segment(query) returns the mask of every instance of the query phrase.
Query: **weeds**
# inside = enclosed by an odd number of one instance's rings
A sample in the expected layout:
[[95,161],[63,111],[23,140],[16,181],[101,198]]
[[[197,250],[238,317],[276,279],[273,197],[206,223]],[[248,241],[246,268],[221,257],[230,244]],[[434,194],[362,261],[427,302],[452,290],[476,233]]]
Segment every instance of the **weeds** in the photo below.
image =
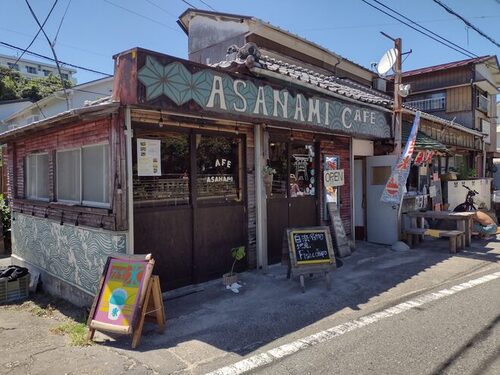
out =
[[51,329],[50,331],[55,334],[62,335],[68,335],[71,341],[71,344],[75,346],[85,346],[93,344],[87,337],[88,330],[85,324],[73,321],[67,321]]

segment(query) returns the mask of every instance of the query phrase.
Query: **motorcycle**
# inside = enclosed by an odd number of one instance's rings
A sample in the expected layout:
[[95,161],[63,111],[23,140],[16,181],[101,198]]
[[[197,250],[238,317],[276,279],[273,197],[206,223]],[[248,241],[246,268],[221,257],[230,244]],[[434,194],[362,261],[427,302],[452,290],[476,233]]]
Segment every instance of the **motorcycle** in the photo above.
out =
[[465,201],[462,203],[456,206],[453,211],[456,212],[464,212],[477,211],[477,209],[474,204],[474,196],[478,195],[479,194],[476,190],[472,190],[468,187],[464,185],[463,186],[464,188],[468,190],[466,196]]

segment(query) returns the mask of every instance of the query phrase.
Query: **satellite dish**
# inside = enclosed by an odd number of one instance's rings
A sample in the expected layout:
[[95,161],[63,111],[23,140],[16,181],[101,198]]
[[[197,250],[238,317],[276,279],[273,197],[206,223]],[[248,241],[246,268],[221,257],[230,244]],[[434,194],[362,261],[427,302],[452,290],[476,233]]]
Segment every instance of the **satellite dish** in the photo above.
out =
[[377,70],[380,75],[385,75],[394,65],[396,61],[398,54],[398,52],[396,48],[391,48],[383,55],[379,62],[377,66]]

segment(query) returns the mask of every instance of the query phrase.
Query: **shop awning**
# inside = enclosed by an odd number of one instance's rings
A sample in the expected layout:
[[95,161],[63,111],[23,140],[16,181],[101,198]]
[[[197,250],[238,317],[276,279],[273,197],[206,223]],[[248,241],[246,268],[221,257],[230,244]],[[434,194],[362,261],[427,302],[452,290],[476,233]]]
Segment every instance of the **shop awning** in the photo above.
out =
[[[438,141],[434,139],[419,131],[417,134],[417,137],[415,147],[416,150],[428,150],[446,152],[448,151],[445,145]],[[406,144],[411,131],[412,124],[403,121],[402,134],[402,140],[403,144]]]

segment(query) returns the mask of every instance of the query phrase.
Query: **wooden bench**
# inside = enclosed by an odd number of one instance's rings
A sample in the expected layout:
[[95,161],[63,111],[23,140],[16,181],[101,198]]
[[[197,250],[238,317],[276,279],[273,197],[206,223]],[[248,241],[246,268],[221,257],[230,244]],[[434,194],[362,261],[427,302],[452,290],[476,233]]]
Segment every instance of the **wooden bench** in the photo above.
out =
[[[455,253],[459,250],[464,248],[465,242],[465,235],[464,231],[452,230],[431,230],[440,237],[449,238],[449,249],[450,253]],[[409,228],[404,230],[407,238],[408,246],[412,247],[419,244],[421,236],[422,238],[430,233],[426,229],[420,228]]]

